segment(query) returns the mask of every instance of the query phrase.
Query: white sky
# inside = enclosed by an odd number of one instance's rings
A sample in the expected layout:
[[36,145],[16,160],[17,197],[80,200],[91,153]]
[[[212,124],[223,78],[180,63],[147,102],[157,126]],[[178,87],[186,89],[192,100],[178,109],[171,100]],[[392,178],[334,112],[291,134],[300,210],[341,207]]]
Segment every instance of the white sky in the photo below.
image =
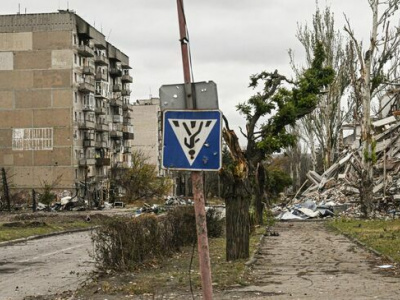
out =
[[[184,0],[186,15],[190,37],[195,82],[212,80],[217,83],[220,108],[227,117],[232,128],[243,125],[243,120],[236,111],[235,105],[249,98],[253,92],[248,86],[250,75],[263,71],[273,71],[277,69],[282,74],[290,76],[289,58],[287,52],[290,48],[294,50],[297,64],[302,65],[303,52],[300,44],[296,38],[297,24],[311,23],[316,6],[316,0]],[[182,83],[183,77],[180,49],[176,0],[48,0],[2,0],[0,14],[14,14],[18,12],[18,3],[22,13],[29,13],[52,12],[69,7],[85,20],[102,32],[110,42],[130,57],[133,80],[131,100],[146,98],[150,95],[157,96],[160,85]],[[337,29],[342,29],[344,22],[343,12],[348,16],[358,37],[368,37],[371,22],[368,0],[320,0],[319,5],[322,10],[327,4],[335,14]]]

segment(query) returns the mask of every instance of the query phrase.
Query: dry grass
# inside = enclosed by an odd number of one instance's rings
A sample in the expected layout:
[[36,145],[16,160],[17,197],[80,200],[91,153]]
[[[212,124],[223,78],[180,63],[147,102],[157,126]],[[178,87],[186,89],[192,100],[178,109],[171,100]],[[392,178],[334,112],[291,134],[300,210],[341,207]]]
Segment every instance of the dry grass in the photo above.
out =
[[[195,246],[193,254],[193,262],[190,268],[190,264],[193,250],[192,246],[185,246],[171,257],[158,260],[154,260],[143,265],[133,272],[103,274],[98,281],[78,291],[77,296],[83,299],[91,299],[95,293],[97,299],[104,299],[110,296],[115,297],[111,299],[119,299],[131,295],[151,295],[158,297],[172,292],[176,294],[190,295],[190,276],[192,287],[195,293],[199,292],[201,285],[199,272],[197,246]],[[214,290],[224,290],[233,286],[250,284],[252,279],[245,265],[246,260],[240,260],[233,262],[227,262],[225,254],[225,237],[209,239],[210,256],[212,272],[212,280]],[[251,254],[256,248],[264,229],[260,228],[251,236],[250,246]],[[189,266],[191,271],[189,277]]]
[[364,243],[368,246],[393,259],[397,262],[400,262],[400,219],[392,220],[365,220],[343,219],[338,219],[328,223],[329,227],[340,230],[340,231],[353,237]]
[[75,229],[82,229],[94,226],[102,223],[103,220],[109,217],[97,215],[91,216],[91,222],[85,222],[85,215],[74,215],[66,213],[64,214],[58,214],[44,213],[42,214],[18,214],[10,216],[7,219],[3,218],[3,222],[0,222],[0,242],[8,241],[32,236],[36,235],[40,235]]

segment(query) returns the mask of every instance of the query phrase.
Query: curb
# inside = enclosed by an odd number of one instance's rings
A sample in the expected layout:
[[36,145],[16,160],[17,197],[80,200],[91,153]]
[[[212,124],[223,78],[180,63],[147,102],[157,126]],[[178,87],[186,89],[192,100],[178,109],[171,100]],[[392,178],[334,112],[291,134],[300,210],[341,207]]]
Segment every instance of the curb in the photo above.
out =
[[265,238],[264,234],[262,234],[260,238],[258,246],[253,252],[249,259],[249,260],[246,261],[244,265],[247,267],[249,267],[253,265],[257,260],[256,256],[261,248],[261,244],[264,242]]
[[335,232],[336,231],[348,239],[352,242],[358,245],[368,251],[376,255],[377,256],[384,258],[388,260],[392,263],[395,264],[396,262],[393,258],[387,255],[383,254],[375,249],[367,245],[356,238],[347,233],[344,232],[337,228],[334,228]]
[[63,231],[55,232],[50,233],[41,235],[35,235],[24,238],[21,238],[13,240],[2,242],[0,242],[0,247],[3,247],[13,245],[19,243],[28,242],[26,241],[41,239],[54,236],[67,234],[80,232],[91,231],[91,230],[99,228],[101,226],[95,226],[91,227],[78,229],[75,229]]

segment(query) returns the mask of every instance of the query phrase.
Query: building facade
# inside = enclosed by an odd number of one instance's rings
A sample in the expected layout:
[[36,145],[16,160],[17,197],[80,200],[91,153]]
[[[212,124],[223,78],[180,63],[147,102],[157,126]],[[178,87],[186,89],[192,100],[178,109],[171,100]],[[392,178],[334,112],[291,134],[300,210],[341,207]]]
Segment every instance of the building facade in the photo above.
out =
[[133,106],[133,125],[135,129],[135,138],[132,142],[132,150],[141,152],[146,157],[149,164],[155,165],[159,175],[162,175],[163,170],[161,168],[161,138],[162,140],[161,131],[161,122],[160,99],[158,98],[150,97],[152,98],[136,100]]
[[60,11],[56,13],[0,15],[0,166],[4,167],[12,178],[10,186],[18,190],[40,189],[45,184],[52,184],[57,191],[66,190],[88,200],[105,200],[108,196],[110,168],[114,166],[129,166],[131,157],[131,144],[133,139],[132,106],[129,101],[132,78],[130,74],[129,57],[104,39],[106,37],[72,11]]

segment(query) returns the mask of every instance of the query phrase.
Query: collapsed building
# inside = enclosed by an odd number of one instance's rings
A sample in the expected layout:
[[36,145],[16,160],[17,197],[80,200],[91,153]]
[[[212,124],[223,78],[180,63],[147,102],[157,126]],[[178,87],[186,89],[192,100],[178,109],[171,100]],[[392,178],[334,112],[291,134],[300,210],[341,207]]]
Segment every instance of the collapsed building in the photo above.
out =
[[[360,194],[359,190],[360,180],[359,172],[362,168],[362,155],[361,130],[360,124],[355,123],[342,125],[342,130],[351,132],[343,138],[343,149],[338,158],[330,167],[321,174],[314,171],[308,171],[306,181],[293,198],[289,199],[287,209],[280,214],[278,218],[283,219],[301,219],[325,216],[339,215],[352,216],[356,217],[361,216],[360,203]],[[375,209],[374,213],[375,217],[390,218],[400,217],[400,125],[398,101],[398,94],[392,92],[394,97],[386,98],[380,111],[380,118],[372,119],[372,132],[375,145],[376,162],[373,167],[374,182],[373,191],[373,196]]]

